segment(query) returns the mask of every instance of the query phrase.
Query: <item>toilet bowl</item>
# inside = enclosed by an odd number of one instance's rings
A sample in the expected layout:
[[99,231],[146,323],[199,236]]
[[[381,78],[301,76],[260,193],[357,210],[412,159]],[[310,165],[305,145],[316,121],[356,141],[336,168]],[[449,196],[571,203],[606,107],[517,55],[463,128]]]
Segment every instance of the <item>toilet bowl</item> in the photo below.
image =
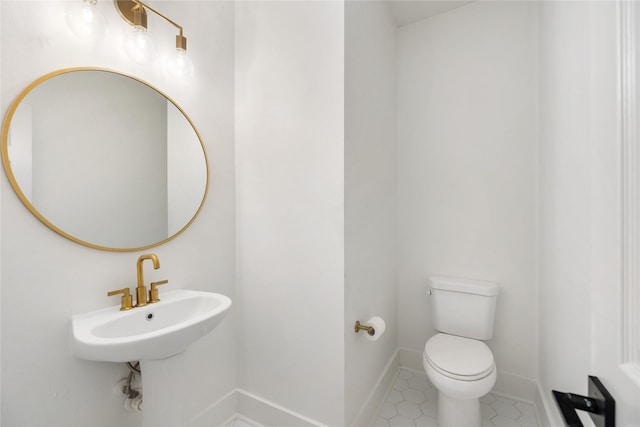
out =
[[438,276],[429,278],[428,294],[431,298],[431,318],[434,329],[439,332],[427,340],[423,356],[423,364],[429,380],[439,391],[438,409],[437,418],[439,427],[481,427],[481,420],[479,398],[488,393],[495,384],[497,375],[493,355],[489,347],[482,341],[492,339],[496,304],[499,288],[495,282]]
[[488,393],[495,384],[497,375],[493,356],[489,348],[482,341],[441,333],[430,338],[426,343],[423,355],[423,365],[428,378],[439,391],[438,404],[438,427],[480,427],[481,419],[479,398]]

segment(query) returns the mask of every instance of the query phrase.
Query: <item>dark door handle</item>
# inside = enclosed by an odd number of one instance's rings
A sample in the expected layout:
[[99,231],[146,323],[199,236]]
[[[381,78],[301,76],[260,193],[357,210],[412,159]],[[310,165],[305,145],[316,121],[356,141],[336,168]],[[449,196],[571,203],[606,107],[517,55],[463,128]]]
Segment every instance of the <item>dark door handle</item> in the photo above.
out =
[[589,396],[583,396],[571,393],[566,393],[552,390],[554,396],[565,421],[566,427],[584,427],[576,411],[580,410],[588,412],[596,427],[615,427],[615,400],[597,377],[589,376],[588,391]]

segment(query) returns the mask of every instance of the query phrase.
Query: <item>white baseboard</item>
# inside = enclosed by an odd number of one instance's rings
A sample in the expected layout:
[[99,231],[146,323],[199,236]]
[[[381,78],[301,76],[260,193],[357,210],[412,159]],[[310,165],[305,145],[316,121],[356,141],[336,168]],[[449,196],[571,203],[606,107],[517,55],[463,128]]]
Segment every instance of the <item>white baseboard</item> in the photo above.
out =
[[[252,420],[264,426],[293,427],[325,427],[327,425],[240,389],[234,389],[187,422],[189,427],[208,426],[222,426],[226,423],[235,415],[240,415]],[[380,376],[374,388],[350,425],[355,426],[373,425],[377,412],[393,381],[398,371],[402,367],[423,373],[422,354],[414,350],[403,348],[399,348],[390,359]],[[541,427],[556,427],[556,423],[550,421],[549,412],[552,408],[552,404],[542,391],[540,385],[535,381],[498,370],[498,379],[492,392],[501,395],[506,396],[533,403]]]
[[292,427],[327,427],[325,424],[289,410],[275,403],[266,400],[240,389],[235,389],[194,417],[186,425],[190,427],[209,426],[222,426],[229,422],[234,416],[239,415],[265,426]]
[[214,426],[221,426],[227,423],[237,412],[237,390],[232,390],[217,401],[208,406],[207,408],[195,416],[187,422],[187,427]]
[[405,348],[399,348],[398,353],[400,364],[403,367],[408,368],[412,370],[420,372],[424,372],[424,368],[422,362],[422,353],[411,349]]
[[237,394],[238,403],[237,412],[265,426],[294,427],[327,427],[325,424],[290,410],[279,405],[242,390],[238,389]]
[[388,392],[397,373],[401,365],[399,359],[399,352],[397,349],[388,362],[385,368],[381,374],[376,384],[352,422],[348,425],[355,426],[368,426],[373,425],[379,408]]
[[557,409],[550,391],[545,393],[540,384],[538,383],[535,403],[539,424],[542,427],[555,427],[564,426],[564,423],[561,418],[560,413]]
[[536,395],[536,383],[534,380],[526,378],[507,372],[503,372],[498,369],[498,373],[496,383],[492,391],[493,393],[510,397],[514,397],[518,400],[535,403]]

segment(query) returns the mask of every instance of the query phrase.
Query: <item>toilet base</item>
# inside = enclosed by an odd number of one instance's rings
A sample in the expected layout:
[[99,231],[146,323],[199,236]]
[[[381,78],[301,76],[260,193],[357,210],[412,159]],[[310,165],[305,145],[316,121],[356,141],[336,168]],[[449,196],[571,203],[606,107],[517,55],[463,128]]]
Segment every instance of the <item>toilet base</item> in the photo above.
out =
[[480,403],[478,398],[472,399],[454,399],[439,391],[438,400],[438,406],[437,419],[438,427],[481,427],[481,420]]

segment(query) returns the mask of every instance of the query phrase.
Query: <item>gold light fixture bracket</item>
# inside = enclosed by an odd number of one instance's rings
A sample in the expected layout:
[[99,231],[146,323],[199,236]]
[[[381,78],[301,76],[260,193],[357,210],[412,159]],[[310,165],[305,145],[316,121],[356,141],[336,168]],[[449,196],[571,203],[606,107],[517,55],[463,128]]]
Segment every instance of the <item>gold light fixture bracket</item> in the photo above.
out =
[[116,7],[123,19],[131,25],[136,25],[135,21],[136,21],[135,17],[136,11],[141,9],[143,23],[142,24],[143,27],[147,28],[146,23],[146,10],[148,10],[164,20],[179,30],[179,34],[177,37],[176,44],[178,47],[183,46],[186,51],[186,37],[183,36],[183,27],[178,24],[160,12],[139,0],[114,0]]
[[[183,27],[155,9],[140,0],[114,0],[115,5],[123,20],[136,28],[137,32],[142,26],[146,31],[147,27],[147,11],[152,13],[173,26],[178,30],[178,35],[176,35],[176,51],[167,58],[166,65],[168,72],[177,76],[188,77],[193,76],[193,65],[190,59],[186,56],[187,44],[187,39],[183,33]],[[138,48],[129,46],[129,43],[125,43],[128,47],[126,49],[135,51]],[[135,55],[128,52],[132,60]]]
[[135,25],[135,19],[134,17],[136,9],[141,9],[142,26],[146,28],[147,19],[147,15],[144,7],[141,6],[138,2],[131,0],[114,0],[116,8],[123,19],[131,25]]
[[177,35],[176,36],[176,48],[179,49],[186,50],[187,48],[187,39],[181,34]]

